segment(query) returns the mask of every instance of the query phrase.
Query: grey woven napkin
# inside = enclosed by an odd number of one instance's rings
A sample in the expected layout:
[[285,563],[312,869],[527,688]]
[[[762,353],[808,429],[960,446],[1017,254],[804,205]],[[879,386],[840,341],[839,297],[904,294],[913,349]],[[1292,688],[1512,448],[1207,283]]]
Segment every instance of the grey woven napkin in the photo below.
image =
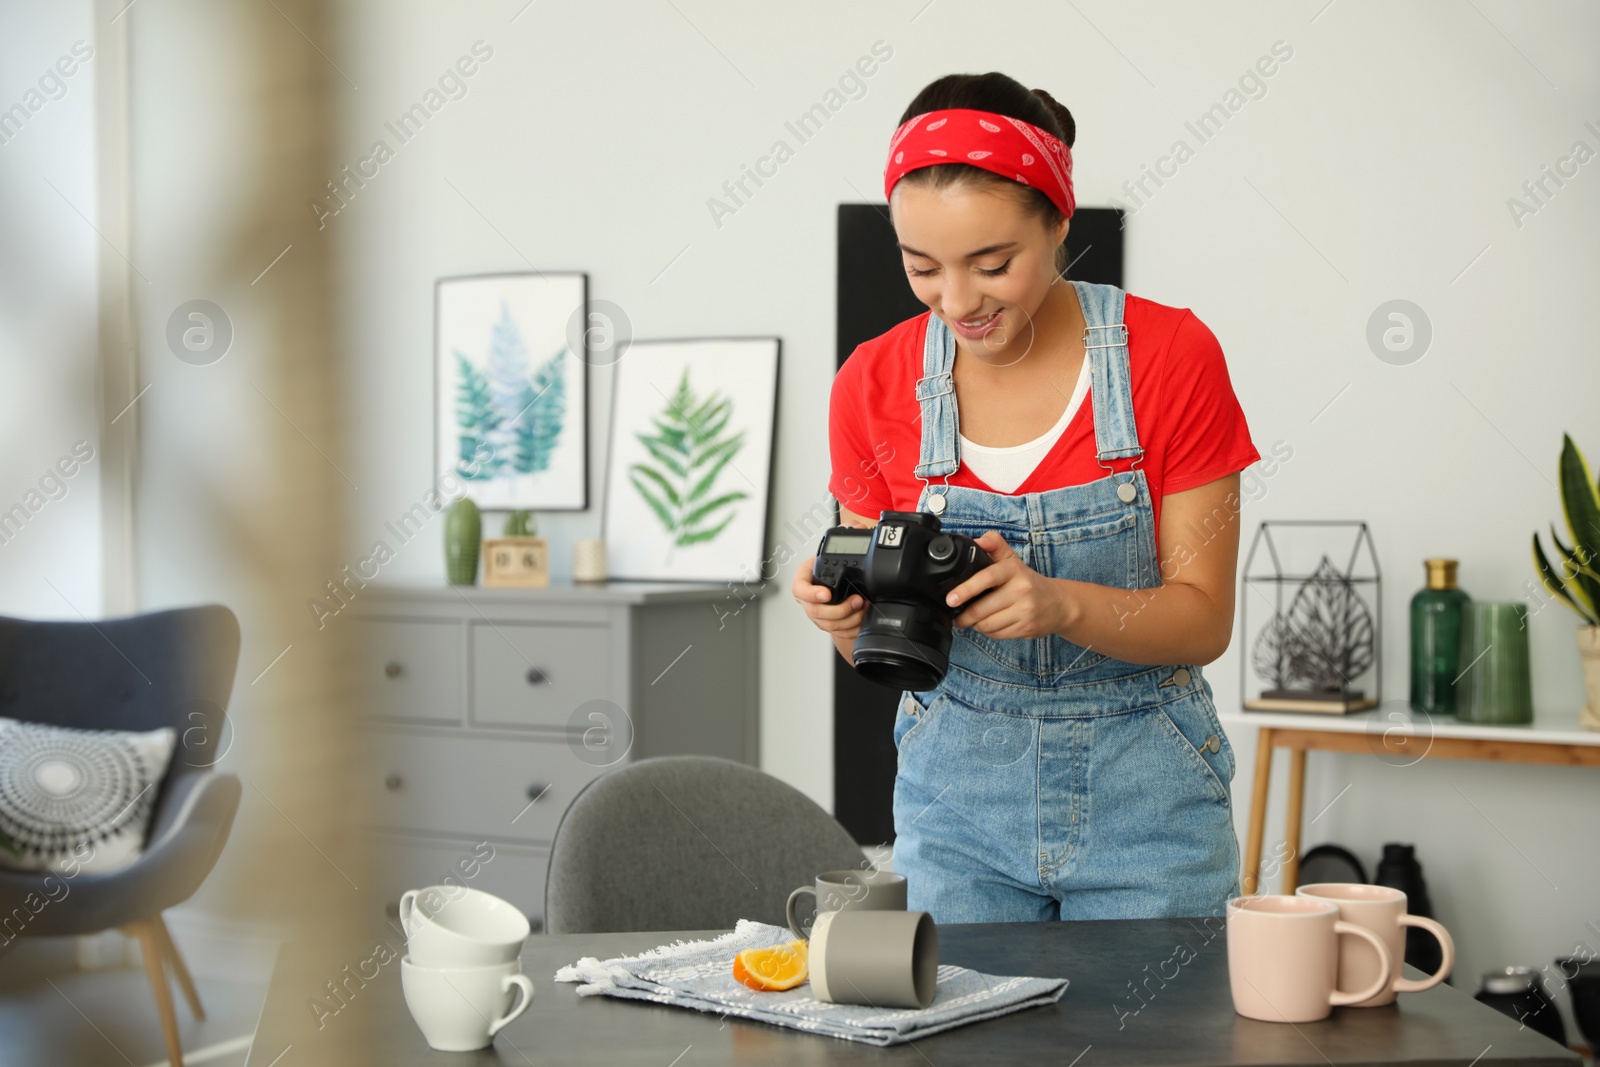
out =
[[581,983],[576,992],[581,996],[601,994],[678,1005],[720,1015],[731,1015],[881,1046],[893,1045],[1032,1006],[1058,1001],[1069,984],[1066,978],[998,977],[951,965],[938,966],[935,997],[927,1008],[911,1009],[832,1004],[814,998],[809,982],[787,991],[757,991],[744,986],[732,977],[732,960],[743,949],[784,944],[794,939],[788,928],[740,918],[734,930],[710,940],[680,941],[636,955],[600,960],[588,956],[555,972],[555,981]]

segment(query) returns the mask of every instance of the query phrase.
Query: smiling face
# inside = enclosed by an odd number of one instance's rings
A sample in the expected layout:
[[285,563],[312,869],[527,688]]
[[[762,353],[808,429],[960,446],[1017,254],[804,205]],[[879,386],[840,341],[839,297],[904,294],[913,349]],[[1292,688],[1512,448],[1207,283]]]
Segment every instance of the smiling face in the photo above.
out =
[[890,209],[908,277],[915,295],[953,330],[959,347],[987,362],[1003,364],[1020,359],[1034,342],[1032,324],[1038,320],[1058,275],[1054,256],[1071,223],[1065,218],[1051,231],[1014,196],[993,187],[964,183],[937,189],[901,182],[894,188]]

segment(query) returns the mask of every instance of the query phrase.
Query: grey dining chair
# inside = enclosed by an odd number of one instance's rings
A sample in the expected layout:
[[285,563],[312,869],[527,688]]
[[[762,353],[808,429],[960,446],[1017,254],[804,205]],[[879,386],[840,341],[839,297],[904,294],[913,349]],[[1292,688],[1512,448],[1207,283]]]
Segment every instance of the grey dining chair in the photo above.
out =
[[740,917],[784,926],[787,897],[795,887],[812,884],[820,871],[867,868],[866,857],[850,833],[814,801],[790,785],[749,765],[716,757],[668,756],[643,759],[593,779],[574,797],[559,822],[552,842],[545,896],[545,931],[552,934],[646,930],[731,929]]
[[73,728],[142,731],[173,727],[176,741],[167,771],[157,788],[144,849],[136,863],[119,870],[94,873],[88,867],[71,876],[0,869],[0,954],[21,937],[89,934],[115,927],[138,940],[161,1020],[171,1065],[183,1064],[172,995],[164,968],[169,966],[197,1020],[205,1015],[191,977],[168,932],[161,913],[191,896],[211,871],[227,839],[242,794],[238,777],[210,770],[225,749],[225,716],[238,660],[241,633],[234,613],[222,605],[206,605],[91,622],[39,621],[0,617],[0,717]]

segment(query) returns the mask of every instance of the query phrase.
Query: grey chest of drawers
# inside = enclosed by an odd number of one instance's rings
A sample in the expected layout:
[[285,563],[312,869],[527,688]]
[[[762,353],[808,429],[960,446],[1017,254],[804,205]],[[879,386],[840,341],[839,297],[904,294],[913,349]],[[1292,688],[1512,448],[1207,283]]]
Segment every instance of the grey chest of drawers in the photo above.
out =
[[550,841],[566,807],[587,782],[627,762],[658,755],[701,754],[758,763],[759,602],[722,584],[616,582],[584,586],[554,581],[548,590],[516,590],[442,586],[368,588],[358,603],[363,709],[361,735],[367,746],[361,798],[373,824],[385,903],[392,911],[405,888],[464,883],[517,903],[540,930]]

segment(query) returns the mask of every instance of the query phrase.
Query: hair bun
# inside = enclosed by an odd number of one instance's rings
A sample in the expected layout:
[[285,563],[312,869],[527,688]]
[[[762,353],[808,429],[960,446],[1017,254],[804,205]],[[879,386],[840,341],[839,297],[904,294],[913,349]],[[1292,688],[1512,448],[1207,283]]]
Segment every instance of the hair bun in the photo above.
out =
[[1069,109],[1060,103],[1049,93],[1043,89],[1035,88],[1030,92],[1042,101],[1054,116],[1061,127],[1063,142],[1070,148],[1074,146],[1075,138],[1075,121]]

